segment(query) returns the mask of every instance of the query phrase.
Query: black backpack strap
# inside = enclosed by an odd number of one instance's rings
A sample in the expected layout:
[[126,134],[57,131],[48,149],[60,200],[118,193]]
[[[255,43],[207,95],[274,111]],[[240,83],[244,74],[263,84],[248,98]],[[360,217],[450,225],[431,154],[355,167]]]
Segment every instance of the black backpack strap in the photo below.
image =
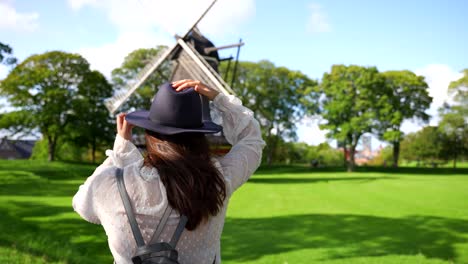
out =
[[168,204],[158,225],[155,231],[151,240],[151,241],[158,242],[153,240],[154,238],[159,239],[159,237],[161,234],[165,226],[172,211],[172,208],[170,208],[169,203]]
[[130,201],[128,194],[126,190],[123,175],[123,169],[117,168],[116,176],[117,180],[117,183],[120,195],[129,221],[133,234],[133,235],[138,247],[146,246],[144,241],[141,233],[138,226]]
[[185,215],[181,215],[178,225],[173,235],[169,244],[174,248],[176,247],[176,245],[178,242],[188,220],[188,219]]

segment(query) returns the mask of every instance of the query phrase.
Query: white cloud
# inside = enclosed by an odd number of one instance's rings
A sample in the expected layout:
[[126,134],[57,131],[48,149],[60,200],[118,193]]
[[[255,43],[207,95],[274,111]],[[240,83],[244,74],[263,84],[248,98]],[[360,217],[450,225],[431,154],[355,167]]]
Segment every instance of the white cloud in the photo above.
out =
[[[148,31],[156,29],[165,31],[171,34],[183,34],[199,17],[210,4],[213,0],[201,0],[197,1],[185,0],[176,0],[168,1],[156,0],[103,0],[99,1],[93,0],[68,0],[69,5],[73,8],[77,10],[87,5],[101,9],[106,13],[110,21],[121,31],[132,31],[135,29],[142,31]],[[201,30],[207,34],[223,34],[231,31],[254,15],[255,11],[255,7],[254,0],[239,0],[235,1],[223,0],[219,0],[213,7],[199,25]]]
[[95,0],[67,0],[68,4],[70,5],[72,9],[77,10],[81,9],[83,6],[88,5],[97,5],[98,2]]
[[313,33],[319,33],[330,32],[331,30],[331,26],[329,22],[327,13],[323,11],[322,7],[318,4],[314,3],[309,4],[310,14],[307,21],[306,28],[308,32]]
[[29,31],[33,31],[38,28],[38,22],[39,14],[36,12],[27,12],[21,13],[16,10],[13,4],[13,0],[2,0],[0,3],[0,29],[12,30]]
[[321,130],[319,127],[319,123],[320,119],[314,118],[309,118],[305,117],[298,125],[297,133],[299,142],[304,142],[310,145],[317,145],[326,141],[327,141],[326,134],[329,131],[325,130]]
[[9,68],[7,66],[0,64],[0,80],[4,79],[8,74],[9,70]]
[[[175,33],[182,35],[199,17],[210,4],[212,0],[201,0],[197,1],[183,0],[164,1],[142,0],[68,0],[69,7],[77,11],[86,6],[102,10],[111,22],[117,28],[118,36],[115,41],[94,47],[84,47],[78,50],[91,64],[92,68],[96,69],[109,77],[111,70],[119,66],[127,54],[135,49],[153,47],[160,44],[171,45],[175,43],[172,37]],[[235,1],[219,0],[200,23],[199,27],[204,34],[221,36],[236,31],[237,27],[254,15],[255,11],[254,0],[241,0]]]
[[[429,125],[437,125],[440,119],[438,115],[438,109],[442,106],[444,102],[451,102],[448,92],[448,87],[451,81],[457,80],[462,77],[461,73],[450,68],[450,66],[443,64],[430,64],[415,70],[415,74],[424,76],[429,88],[429,94],[433,99],[430,108],[426,112],[432,116]],[[405,120],[402,125],[401,130],[406,133],[416,132],[426,125],[422,123],[409,120]]]
[[429,86],[429,95],[434,98],[430,108],[427,112],[433,117],[430,123],[431,125],[435,125],[439,122],[438,114],[438,110],[446,101],[450,102],[450,99],[448,95],[448,87],[451,82],[457,80],[462,77],[461,73],[450,68],[450,66],[442,64],[430,64],[414,71],[418,75],[424,76],[426,81]]
[[120,34],[116,41],[112,43],[108,43],[97,47],[85,47],[78,50],[77,52],[83,55],[91,65],[92,69],[98,70],[103,73],[106,77],[110,77],[112,69],[119,67],[122,63],[126,55],[127,55],[134,50],[141,48],[148,48],[163,44],[170,45],[170,40],[166,37],[154,34],[150,35],[143,32],[125,32]]

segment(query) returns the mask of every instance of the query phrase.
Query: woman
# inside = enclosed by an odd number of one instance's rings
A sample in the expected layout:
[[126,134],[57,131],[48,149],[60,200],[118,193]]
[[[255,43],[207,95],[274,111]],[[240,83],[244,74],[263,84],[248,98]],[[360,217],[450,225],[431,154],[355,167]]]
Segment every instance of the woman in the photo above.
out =
[[[237,98],[222,94],[198,81],[190,80],[182,80],[169,84],[162,85],[154,98],[150,111],[122,114],[117,117],[117,134],[113,150],[105,151],[108,157],[80,187],[73,199],[73,206],[76,212],[87,221],[102,225],[106,232],[110,249],[116,263],[132,263],[131,258],[135,252],[136,246],[116,183],[115,167],[124,168],[124,178],[140,230],[146,243],[149,243],[166,207],[174,208],[159,241],[169,241],[182,214],[188,216],[188,222],[177,245],[180,263],[221,263],[220,240],[229,199],[235,190],[248,180],[259,165],[264,144],[258,122],[254,118],[250,110],[242,106]],[[221,127],[209,121],[202,121],[199,93],[213,101],[213,105],[221,114],[224,134],[229,143],[233,145],[229,153],[222,157],[210,157],[209,147],[204,134],[220,132]],[[131,142],[133,126],[138,126],[146,129],[147,154],[144,158]]]

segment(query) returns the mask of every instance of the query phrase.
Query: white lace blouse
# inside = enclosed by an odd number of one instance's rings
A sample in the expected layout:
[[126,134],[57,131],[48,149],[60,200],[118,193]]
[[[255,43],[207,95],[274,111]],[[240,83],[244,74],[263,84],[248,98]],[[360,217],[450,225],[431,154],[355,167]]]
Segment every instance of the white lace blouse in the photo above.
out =
[[[102,225],[107,235],[109,247],[116,263],[121,264],[132,263],[131,259],[136,249],[136,245],[116,183],[115,174],[115,166],[124,168],[124,176],[127,190],[136,212],[137,221],[144,239],[148,243],[168,203],[165,189],[155,168],[143,166],[143,157],[137,148],[130,142],[117,135],[115,141],[113,150],[106,150],[107,158],[81,186],[73,198],[73,208],[80,216],[89,222]],[[229,153],[222,157],[213,158],[213,162],[222,174],[226,183],[227,195],[223,208],[219,213],[200,225],[193,231],[184,230],[177,246],[180,263],[212,264],[216,255],[216,263],[221,263],[220,239],[223,227],[229,199],[234,191],[247,181],[259,165],[263,148],[265,144],[261,136],[260,128],[251,111],[242,105],[237,97],[220,94],[213,101],[214,109],[220,113],[224,133],[228,142],[233,145]],[[160,238],[161,241],[169,241],[179,220],[179,215],[174,209]]]

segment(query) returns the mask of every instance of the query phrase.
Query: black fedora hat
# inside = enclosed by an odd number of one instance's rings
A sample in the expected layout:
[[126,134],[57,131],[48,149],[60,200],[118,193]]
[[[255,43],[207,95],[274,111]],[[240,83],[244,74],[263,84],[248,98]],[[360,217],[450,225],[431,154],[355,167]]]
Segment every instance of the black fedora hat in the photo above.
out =
[[169,135],[192,132],[193,133],[216,133],[222,130],[222,127],[210,121],[203,120],[202,115],[202,102],[201,95],[196,92],[192,87],[179,92],[175,91],[170,83],[163,83],[160,87],[153,100],[151,107],[149,111],[136,111],[126,115],[127,122],[134,125],[160,134]]

